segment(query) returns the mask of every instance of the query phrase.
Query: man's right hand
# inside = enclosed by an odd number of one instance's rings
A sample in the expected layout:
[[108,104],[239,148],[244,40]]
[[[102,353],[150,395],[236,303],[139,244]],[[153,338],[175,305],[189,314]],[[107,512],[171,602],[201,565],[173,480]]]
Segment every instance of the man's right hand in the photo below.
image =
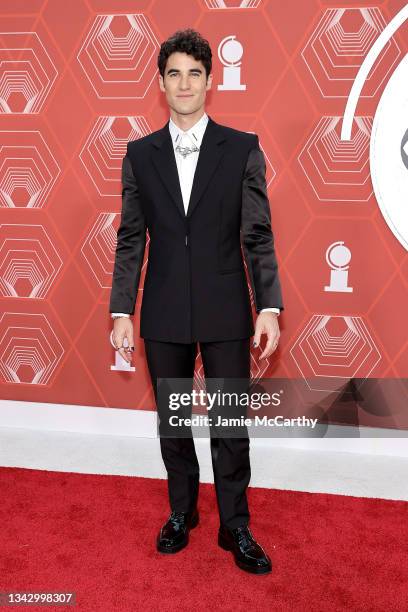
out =
[[[114,320],[112,339],[116,347],[119,347],[118,351],[123,358],[130,364],[132,360],[132,353],[134,349],[133,330],[133,324],[130,318],[126,317],[121,317]],[[123,346],[125,337],[127,339],[128,347]],[[130,347],[133,347],[131,352]]]

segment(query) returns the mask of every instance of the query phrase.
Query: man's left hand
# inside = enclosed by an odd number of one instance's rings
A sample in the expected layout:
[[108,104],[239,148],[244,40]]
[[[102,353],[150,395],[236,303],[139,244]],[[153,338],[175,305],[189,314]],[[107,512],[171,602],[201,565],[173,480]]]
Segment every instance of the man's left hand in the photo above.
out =
[[264,312],[259,314],[256,321],[254,338],[253,343],[254,346],[259,346],[262,333],[267,333],[267,344],[259,359],[263,359],[269,357],[276,349],[278,345],[280,336],[280,332],[277,314],[272,312]]

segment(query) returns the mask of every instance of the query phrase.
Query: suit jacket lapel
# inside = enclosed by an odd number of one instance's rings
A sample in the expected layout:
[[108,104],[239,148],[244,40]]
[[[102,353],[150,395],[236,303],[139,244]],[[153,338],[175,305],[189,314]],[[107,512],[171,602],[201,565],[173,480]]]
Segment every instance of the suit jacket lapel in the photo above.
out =
[[194,177],[187,213],[187,217],[191,216],[203,195],[207,186],[219,163],[224,152],[224,147],[220,146],[226,139],[222,128],[210,118],[203,136]]
[[[187,212],[187,217],[191,216],[203,195],[213,174],[221,159],[224,151],[221,145],[226,139],[223,129],[209,117],[208,123],[202,139]],[[157,171],[183,218],[186,218],[173,146],[167,122],[165,126],[158,132],[153,142],[154,148],[152,156],[152,160]]]
[[156,134],[156,137],[153,141],[154,148],[151,158],[160,178],[164,184],[182,216],[185,217],[184,207],[178,174],[177,166],[172,142],[168,126],[169,122]]

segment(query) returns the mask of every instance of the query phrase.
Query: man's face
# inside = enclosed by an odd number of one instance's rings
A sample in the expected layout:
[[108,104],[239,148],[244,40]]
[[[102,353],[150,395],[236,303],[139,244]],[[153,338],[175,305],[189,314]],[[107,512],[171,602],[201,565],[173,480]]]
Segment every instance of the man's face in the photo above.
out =
[[159,84],[161,92],[165,92],[168,105],[176,112],[183,115],[188,115],[196,112],[205,106],[206,91],[211,88],[212,78],[212,74],[209,75],[207,80],[205,68],[202,62],[195,60],[192,56],[182,52],[174,52],[169,56],[165,70],[164,78],[159,74]]

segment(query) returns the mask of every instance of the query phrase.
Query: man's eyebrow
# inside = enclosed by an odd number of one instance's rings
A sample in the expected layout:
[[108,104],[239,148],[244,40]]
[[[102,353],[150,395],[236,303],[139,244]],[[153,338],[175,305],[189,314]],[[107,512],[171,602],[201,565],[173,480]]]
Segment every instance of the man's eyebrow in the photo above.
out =
[[[188,72],[197,72],[202,73],[202,69],[198,68],[193,68],[188,70],[190,71]],[[180,70],[178,69],[172,68],[168,70],[167,74],[169,74],[173,72],[180,72]]]

